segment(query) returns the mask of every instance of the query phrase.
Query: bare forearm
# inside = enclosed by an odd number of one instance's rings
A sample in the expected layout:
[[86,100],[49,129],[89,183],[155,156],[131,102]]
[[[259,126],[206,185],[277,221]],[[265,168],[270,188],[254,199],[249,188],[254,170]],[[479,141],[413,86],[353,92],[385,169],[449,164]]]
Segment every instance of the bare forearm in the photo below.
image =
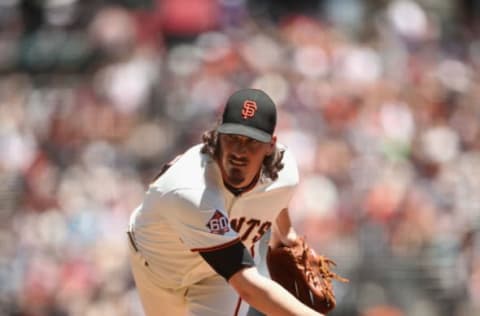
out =
[[292,225],[290,217],[287,209],[283,209],[279,214],[274,224],[271,239],[270,245],[273,249],[281,245],[293,246],[298,240],[298,236],[295,230]]
[[321,315],[300,302],[287,291],[275,282],[258,274],[254,268],[249,268],[248,271],[244,271],[242,277],[234,275],[230,283],[247,303],[264,313],[268,315],[291,316],[317,316]]
[[249,304],[262,311],[267,315],[283,315],[287,316],[293,315],[297,316],[302,315],[302,316],[313,315],[320,315],[295,299],[290,293],[276,283],[268,279],[264,279],[269,283],[265,288],[258,288],[258,290],[246,300]]

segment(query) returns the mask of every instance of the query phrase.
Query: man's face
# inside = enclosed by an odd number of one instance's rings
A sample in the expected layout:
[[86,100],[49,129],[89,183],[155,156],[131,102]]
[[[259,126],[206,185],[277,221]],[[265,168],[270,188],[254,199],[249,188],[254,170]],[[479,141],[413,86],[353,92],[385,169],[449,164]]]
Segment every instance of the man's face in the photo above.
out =
[[263,143],[251,138],[245,136],[233,134],[219,134],[219,150],[218,161],[222,174],[223,180],[232,187],[237,188],[242,188],[250,184],[256,176],[260,170],[265,157],[273,152],[276,139],[274,137],[270,143]]

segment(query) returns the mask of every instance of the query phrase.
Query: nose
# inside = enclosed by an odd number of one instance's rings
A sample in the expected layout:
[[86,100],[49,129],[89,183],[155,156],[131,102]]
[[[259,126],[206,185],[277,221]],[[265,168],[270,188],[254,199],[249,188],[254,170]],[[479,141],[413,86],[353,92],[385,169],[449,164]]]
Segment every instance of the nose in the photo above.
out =
[[235,155],[243,155],[245,154],[247,150],[247,146],[246,146],[245,142],[241,141],[236,141],[232,147],[232,153]]

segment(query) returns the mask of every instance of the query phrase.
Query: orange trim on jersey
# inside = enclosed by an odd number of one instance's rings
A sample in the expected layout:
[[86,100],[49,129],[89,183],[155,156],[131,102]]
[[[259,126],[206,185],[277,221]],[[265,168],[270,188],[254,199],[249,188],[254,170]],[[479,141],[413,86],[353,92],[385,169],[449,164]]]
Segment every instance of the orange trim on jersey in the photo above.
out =
[[195,252],[209,252],[218,250],[226,248],[230,246],[239,242],[241,242],[239,237],[235,238],[235,239],[228,242],[227,243],[211,247],[203,248],[195,248],[190,250],[190,251]]
[[238,316],[238,315],[240,308],[242,300],[241,297],[239,297],[237,303],[234,314],[233,316]]

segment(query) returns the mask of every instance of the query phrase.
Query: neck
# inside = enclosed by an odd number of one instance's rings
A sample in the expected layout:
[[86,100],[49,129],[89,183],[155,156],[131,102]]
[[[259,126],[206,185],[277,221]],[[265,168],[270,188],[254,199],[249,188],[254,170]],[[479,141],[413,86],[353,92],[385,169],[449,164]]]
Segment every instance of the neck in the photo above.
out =
[[261,172],[259,172],[251,182],[246,186],[239,188],[234,187],[224,181],[224,184],[227,189],[232,193],[237,196],[252,189],[256,184],[259,178]]

